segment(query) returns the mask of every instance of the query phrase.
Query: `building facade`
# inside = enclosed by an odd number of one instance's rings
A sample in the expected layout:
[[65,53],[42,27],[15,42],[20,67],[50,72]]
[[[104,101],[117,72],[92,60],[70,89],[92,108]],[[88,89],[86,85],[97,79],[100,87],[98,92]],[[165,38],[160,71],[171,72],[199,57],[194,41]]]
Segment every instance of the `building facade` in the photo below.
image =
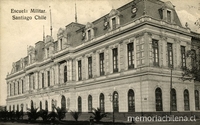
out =
[[[200,111],[199,97],[200,87],[198,82],[180,80],[182,71],[181,67],[187,66],[188,62],[186,56],[186,52],[192,48],[196,49],[196,54],[200,51],[191,43],[194,37],[189,28],[184,28],[181,24],[174,7],[171,2],[163,2],[159,0],[135,0],[117,9],[113,9],[107,14],[92,22],[89,22],[85,25],[73,22],[67,25],[64,29],[60,27],[55,41],[51,36],[46,36],[45,40],[37,42],[34,47],[30,46],[27,50],[27,56],[14,63],[11,73],[7,75],[7,109],[11,111],[30,108],[32,106],[51,111],[53,105],[70,110],[75,110],[81,112],[87,112],[98,107],[105,112],[169,112],[170,110],[174,112],[181,111]],[[170,107],[170,98],[171,96],[171,110]],[[196,39],[197,43],[199,43],[199,39]],[[172,90],[170,96],[170,87]]]

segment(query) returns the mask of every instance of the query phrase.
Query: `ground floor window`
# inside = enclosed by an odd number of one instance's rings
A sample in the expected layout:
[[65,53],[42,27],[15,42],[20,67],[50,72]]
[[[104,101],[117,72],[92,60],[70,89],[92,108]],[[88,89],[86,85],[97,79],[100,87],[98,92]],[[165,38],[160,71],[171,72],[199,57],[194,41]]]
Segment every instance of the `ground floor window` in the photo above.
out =
[[189,93],[187,89],[185,90],[184,91],[184,109],[187,110],[185,111],[190,110],[189,99]]
[[135,110],[135,99],[134,92],[131,88],[128,92],[128,111],[130,112],[134,112]]
[[162,103],[162,92],[160,88],[157,88],[155,91],[155,97],[156,101],[155,99],[156,103],[156,111],[162,111],[163,110]]

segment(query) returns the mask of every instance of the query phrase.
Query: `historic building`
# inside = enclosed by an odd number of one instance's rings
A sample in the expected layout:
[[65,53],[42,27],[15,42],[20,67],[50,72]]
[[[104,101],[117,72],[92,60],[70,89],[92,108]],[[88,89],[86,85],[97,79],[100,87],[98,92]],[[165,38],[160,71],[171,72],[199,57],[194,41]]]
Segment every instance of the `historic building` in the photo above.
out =
[[[17,110],[29,108],[32,106],[44,109],[52,110],[52,105],[54,105],[71,110],[75,110],[81,112],[86,112],[91,111],[92,107],[96,108],[99,107],[102,111],[109,112],[115,111],[116,112],[169,112],[170,110],[174,112],[181,111],[196,111],[200,110],[199,97],[200,87],[200,83],[192,81],[183,81],[180,79],[182,71],[181,68],[187,65],[186,51],[190,50],[191,47],[195,48],[192,44],[192,38],[197,38],[195,42],[199,43],[199,38],[200,34],[192,33],[189,28],[184,28],[179,19],[174,7],[171,2],[163,2],[159,0],[135,0],[117,9],[113,9],[107,14],[92,22],[88,22],[86,25],[73,22],[64,27],[65,29],[60,28],[57,34],[57,38],[53,38],[48,36],[42,41],[37,42],[34,47],[32,46],[28,47],[27,56],[22,58],[18,61],[13,63],[12,71],[7,76],[7,110]],[[198,49],[196,47],[196,53],[200,53]],[[170,88],[172,88],[171,97],[170,94]],[[171,109],[170,106],[170,96],[171,98]]]

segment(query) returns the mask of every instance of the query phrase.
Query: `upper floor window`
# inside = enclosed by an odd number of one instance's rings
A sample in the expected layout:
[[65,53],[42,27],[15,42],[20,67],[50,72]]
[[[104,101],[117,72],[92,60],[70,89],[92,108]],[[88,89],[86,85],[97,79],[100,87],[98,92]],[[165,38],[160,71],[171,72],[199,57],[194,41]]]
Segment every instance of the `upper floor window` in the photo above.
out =
[[112,50],[113,54],[113,72],[118,72],[118,50],[119,49],[115,48]]
[[92,39],[91,38],[91,30],[86,31],[88,32],[88,40]]
[[185,50],[185,46],[181,46],[181,56],[182,68],[185,67],[186,67],[186,63]]
[[191,52],[191,66],[194,67],[195,67],[196,63],[196,50],[192,49]]
[[19,88],[20,90],[19,80],[18,82],[18,88],[17,86],[18,90],[18,94],[20,94]]
[[44,73],[42,73],[42,88],[44,88]]
[[134,68],[134,53],[133,42],[128,44],[127,44],[128,58],[128,68],[130,69]]
[[171,22],[172,20],[172,12],[169,10],[167,10],[167,22]]
[[21,81],[22,87],[21,85],[22,89],[22,93],[24,93],[24,85],[23,80]]
[[153,65],[155,66],[159,66],[159,51],[158,40],[154,40],[152,41],[152,45],[153,53],[152,51],[153,59]]
[[169,68],[173,68],[173,50],[172,43],[167,43],[168,59],[168,66]]
[[100,53],[99,55],[100,61],[100,76],[104,75],[105,74],[104,67],[104,53]]
[[88,78],[92,78],[92,57],[88,57]]
[[64,66],[64,83],[67,82],[67,66]]
[[47,57],[49,57],[49,48],[47,48]]
[[78,80],[82,80],[82,68],[81,70],[82,66],[81,61],[80,59],[78,62]]
[[117,25],[116,21],[116,17],[115,17],[113,18],[112,19],[112,28],[113,30],[116,29],[116,25]]
[[60,50],[62,50],[62,39],[60,39]]
[[47,71],[47,75],[48,79],[47,77],[48,86],[49,88],[50,84],[50,71]]

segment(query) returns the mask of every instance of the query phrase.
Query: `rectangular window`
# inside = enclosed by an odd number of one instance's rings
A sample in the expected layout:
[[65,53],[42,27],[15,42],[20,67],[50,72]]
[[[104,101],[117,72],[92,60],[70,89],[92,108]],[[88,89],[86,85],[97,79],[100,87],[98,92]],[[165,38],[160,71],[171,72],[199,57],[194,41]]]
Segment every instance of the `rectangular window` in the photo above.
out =
[[119,49],[115,48],[113,50],[113,72],[118,72],[118,50]]
[[186,63],[185,50],[185,46],[181,46],[181,56],[182,68],[185,67],[186,67]]
[[11,85],[13,84],[10,84],[10,97],[11,95],[11,90],[12,86]]
[[114,18],[116,17],[112,18],[112,28],[113,30],[116,29],[116,18]]
[[134,68],[134,53],[133,42],[128,44],[127,45],[127,49],[128,53],[127,57],[128,55],[128,69],[130,69]]
[[35,88],[35,78],[33,73],[32,75],[33,87],[34,90]]
[[167,21],[170,22],[171,22],[171,11],[167,10]]
[[18,94],[20,94],[19,87],[20,87],[19,84],[19,80],[18,83]]
[[92,78],[92,57],[88,57],[88,78]]
[[60,39],[60,50],[62,50],[62,39]]
[[155,66],[159,66],[159,51],[158,40],[154,40],[152,41],[152,45],[153,53],[152,51],[153,57],[153,65]]
[[100,53],[99,55],[100,61],[100,76],[104,75],[105,74],[104,69],[104,53]]
[[168,59],[168,66],[169,68],[173,68],[173,50],[172,43],[167,43]]
[[47,57],[49,57],[49,48],[47,48]]
[[48,79],[47,77],[48,86],[49,88],[50,84],[50,71],[47,71],[47,75]]
[[44,88],[44,73],[42,73],[42,88]]
[[192,49],[191,52],[191,66],[194,67],[196,66],[196,50]]
[[22,83],[22,93],[24,93],[24,87],[23,89],[24,85],[23,80],[21,81]]
[[16,90],[15,92],[16,86],[14,82],[14,95],[16,94]]
[[88,30],[88,40],[92,39],[91,38],[91,30]]
[[81,61],[80,59],[78,62],[78,80],[82,80],[82,68],[81,70],[82,66]]

